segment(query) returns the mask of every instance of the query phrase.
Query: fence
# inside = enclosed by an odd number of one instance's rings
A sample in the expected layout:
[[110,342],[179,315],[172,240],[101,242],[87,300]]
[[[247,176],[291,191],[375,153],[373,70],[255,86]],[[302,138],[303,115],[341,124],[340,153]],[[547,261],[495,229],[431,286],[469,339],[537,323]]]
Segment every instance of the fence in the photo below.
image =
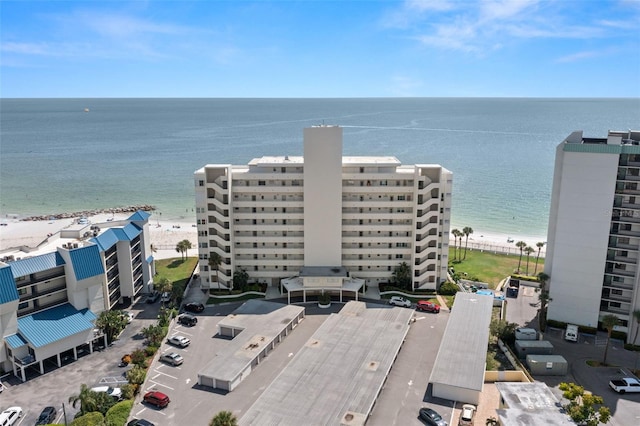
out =
[[[519,248],[515,246],[511,246],[489,242],[485,243],[481,242],[469,242],[467,246],[468,251],[478,250],[482,252],[486,251],[491,252],[495,254],[499,254],[514,255],[520,256],[521,253]],[[537,249],[529,256],[530,262],[534,262],[538,255]],[[545,258],[546,252],[543,248],[540,252],[540,258]],[[524,260],[526,257],[526,253],[522,252],[523,258]],[[461,250],[464,251],[465,246],[463,241],[463,244]]]

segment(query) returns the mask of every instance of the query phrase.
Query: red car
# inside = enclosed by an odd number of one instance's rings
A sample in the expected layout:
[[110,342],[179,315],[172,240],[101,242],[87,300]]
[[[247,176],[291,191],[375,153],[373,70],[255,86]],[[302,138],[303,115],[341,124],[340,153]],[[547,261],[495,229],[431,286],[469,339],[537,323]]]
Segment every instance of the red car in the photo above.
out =
[[440,311],[440,307],[439,305],[429,301],[426,301],[422,300],[417,302],[416,309],[420,311],[439,313]]
[[163,393],[156,391],[150,391],[145,394],[143,398],[144,402],[149,404],[154,405],[158,408],[164,408],[169,404],[170,400],[168,396]]

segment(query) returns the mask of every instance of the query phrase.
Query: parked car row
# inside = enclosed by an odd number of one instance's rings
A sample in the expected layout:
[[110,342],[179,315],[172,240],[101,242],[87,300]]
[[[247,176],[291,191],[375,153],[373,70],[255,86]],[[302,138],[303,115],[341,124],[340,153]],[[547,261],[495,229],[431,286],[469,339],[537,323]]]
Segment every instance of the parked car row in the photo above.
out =
[[[419,419],[421,420],[430,426],[448,426],[448,424],[439,413],[432,409],[427,407],[423,407],[419,409]],[[459,419],[458,426],[473,426],[474,422],[473,420],[476,408],[473,404],[463,404]]]
[[[421,300],[416,303],[416,310],[427,312],[440,313],[440,306],[432,301]],[[412,303],[409,299],[399,296],[392,296],[389,300],[388,304],[395,306],[411,308]]]

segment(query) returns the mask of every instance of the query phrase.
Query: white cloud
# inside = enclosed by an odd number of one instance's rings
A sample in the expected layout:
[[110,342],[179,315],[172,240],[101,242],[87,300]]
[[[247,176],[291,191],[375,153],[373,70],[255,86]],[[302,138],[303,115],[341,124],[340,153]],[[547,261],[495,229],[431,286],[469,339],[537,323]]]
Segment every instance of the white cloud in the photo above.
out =
[[454,50],[477,54],[498,50],[519,40],[540,38],[573,39],[602,38],[610,34],[610,28],[628,28],[636,21],[625,22],[614,20],[604,20],[591,22],[582,15],[576,14],[569,4],[563,2],[532,0],[485,0],[446,2],[430,2],[415,0],[407,0],[393,16],[397,20],[389,19],[387,24],[398,29],[413,33],[410,37],[419,41],[424,45],[449,50]]
[[584,52],[580,52],[569,55],[564,56],[556,59],[556,62],[561,63],[567,63],[574,62],[599,56],[602,54],[594,51],[586,51]]

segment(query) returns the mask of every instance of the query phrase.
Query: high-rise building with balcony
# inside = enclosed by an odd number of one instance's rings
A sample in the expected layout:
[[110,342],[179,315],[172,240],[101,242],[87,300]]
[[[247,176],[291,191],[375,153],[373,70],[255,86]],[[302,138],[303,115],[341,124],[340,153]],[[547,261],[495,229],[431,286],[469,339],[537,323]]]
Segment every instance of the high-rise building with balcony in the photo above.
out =
[[[441,166],[428,164],[404,165],[395,157],[342,156],[342,127],[322,125],[304,129],[304,156],[261,157],[252,160],[245,166],[225,164],[209,164],[194,172],[199,253],[199,267],[205,287],[231,288],[234,271],[245,270],[252,281],[277,286],[285,279],[299,278],[300,288],[288,287],[289,291],[299,289],[345,289],[347,281],[372,284],[389,282],[395,268],[402,263],[408,264],[414,289],[435,289],[446,277],[452,181],[452,173]],[[209,266],[209,259],[215,253],[220,261],[219,265]]]
[[632,313],[640,307],[639,274],[640,242],[640,131],[610,131],[607,138],[584,138],[581,131],[573,132],[557,147],[548,233],[545,273],[550,276],[549,287],[551,299],[547,319],[596,328],[604,315],[613,314],[621,320],[616,329],[627,333],[629,342],[633,339],[638,326]]

